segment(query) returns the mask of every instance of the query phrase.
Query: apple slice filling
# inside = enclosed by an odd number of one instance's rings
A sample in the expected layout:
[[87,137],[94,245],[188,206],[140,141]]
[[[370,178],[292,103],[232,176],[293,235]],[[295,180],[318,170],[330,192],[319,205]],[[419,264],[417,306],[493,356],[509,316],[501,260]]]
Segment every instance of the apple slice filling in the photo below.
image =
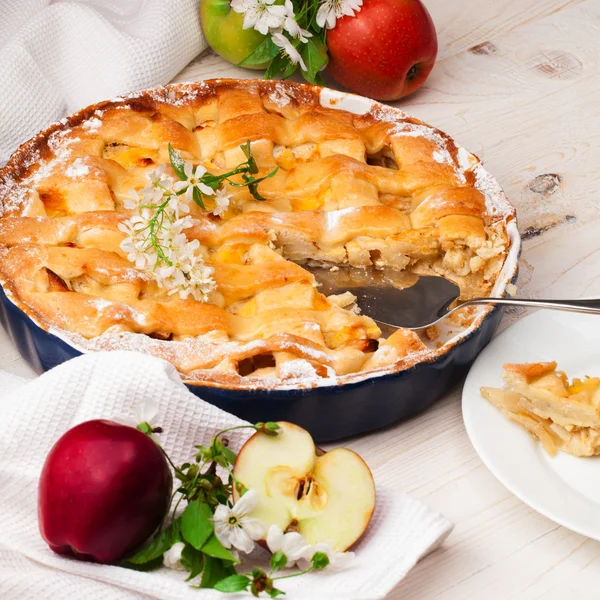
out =
[[[344,551],[359,539],[369,524],[375,505],[375,488],[371,472],[360,456],[347,448],[339,448],[320,455],[309,433],[303,429],[290,423],[281,422],[278,436],[269,436],[258,432],[248,440],[239,453],[234,470],[235,478],[247,488],[256,489],[260,498],[259,504],[251,516],[260,519],[266,526],[277,525],[284,531],[299,531],[310,544],[327,543],[337,551]],[[234,494],[236,500],[239,496],[237,490]]]

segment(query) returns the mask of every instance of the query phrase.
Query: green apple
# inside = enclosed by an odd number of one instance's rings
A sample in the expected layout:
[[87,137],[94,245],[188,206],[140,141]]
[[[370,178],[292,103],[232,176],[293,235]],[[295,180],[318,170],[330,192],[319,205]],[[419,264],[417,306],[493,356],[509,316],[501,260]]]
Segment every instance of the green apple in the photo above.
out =
[[[243,21],[244,15],[237,13],[231,9],[230,0],[200,0],[201,21],[205,39],[215,52],[233,64],[238,64],[251,53],[267,38],[253,29],[243,29]],[[268,63],[261,65],[254,65],[247,67],[254,69],[263,69],[267,67]]]

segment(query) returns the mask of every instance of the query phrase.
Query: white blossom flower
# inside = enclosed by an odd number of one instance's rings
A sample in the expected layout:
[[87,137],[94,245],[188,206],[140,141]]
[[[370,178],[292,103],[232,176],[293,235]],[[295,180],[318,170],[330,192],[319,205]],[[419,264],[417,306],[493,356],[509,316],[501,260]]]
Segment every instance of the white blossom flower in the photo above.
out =
[[163,164],[158,167],[147,174],[149,180],[152,187],[156,187],[160,185],[165,175],[166,164]]
[[125,209],[130,210],[137,210],[140,202],[140,197],[137,191],[133,188],[131,188],[127,197],[123,203]]
[[181,199],[177,194],[171,194],[169,198],[168,206],[170,211],[172,211],[176,219],[179,220],[181,215],[185,215],[189,214],[190,210],[189,204]]
[[313,556],[318,552],[325,554],[329,560],[329,564],[326,568],[333,570],[342,570],[350,566],[355,560],[355,552],[336,552],[329,544],[323,543],[319,543],[308,547],[298,561],[299,566],[303,571],[311,566]]
[[121,242],[120,247],[126,254],[129,261],[135,264],[136,269],[143,271],[151,267],[154,263],[155,259],[153,251],[148,248],[148,241],[137,232],[133,236],[127,237]]
[[[186,291],[190,292],[197,301],[206,302],[210,293],[216,289],[216,283],[213,277],[214,269],[205,265],[203,262],[197,262],[188,273],[189,279],[189,285]],[[180,291],[180,297],[182,294]]]
[[295,18],[294,8],[291,0],[285,0],[284,6],[287,12],[285,20],[283,24],[283,29],[289,33],[293,38],[297,38],[303,43],[307,43],[308,38],[312,37],[312,33],[301,28]]
[[222,504],[216,508],[213,519],[215,535],[224,547],[236,549],[250,554],[254,547],[254,541],[263,538],[266,529],[260,520],[246,516],[255,509],[258,504],[259,498],[256,490],[250,489],[242,496],[232,508]]
[[222,187],[217,189],[214,198],[215,202],[215,206],[212,213],[217,216],[222,216],[224,212],[228,209],[230,203],[231,195]]
[[155,423],[154,422],[158,414],[158,403],[154,400],[148,399],[136,405],[130,406],[130,413],[126,415],[120,416],[116,419],[120,422],[135,427],[142,423],[146,423],[153,427]]
[[181,563],[181,559],[183,550],[185,548],[185,544],[182,542],[176,542],[171,548],[164,553],[163,558],[163,565],[168,568],[176,570],[185,570]]
[[287,560],[286,567],[291,567],[295,565],[297,561],[304,557],[308,552],[311,547],[306,540],[300,533],[296,532],[283,533],[282,529],[276,525],[271,525],[268,531],[266,540],[268,548],[272,553],[281,552],[286,556]]
[[287,37],[280,32],[274,32],[272,35],[272,40],[276,46],[280,47],[293,64],[299,64],[302,70],[306,72],[307,68],[300,54]]
[[276,0],[232,0],[231,7],[235,12],[244,14],[243,29],[248,29],[253,28],[264,35],[268,34],[269,30],[281,27],[285,21],[287,12],[285,7],[280,5],[274,5]]
[[354,16],[355,12],[359,12],[363,4],[363,0],[321,0],[321,5],[318,10],[316,18],[317,25],[322,28],[326,25],[329,30],[335,26],[337,19],[347,16]]
[[193,202],[193,192],[196,187],[203,195],[214,195],[214,190],[200,180],[207,170],[201,165],[194,167],[192,163],[185,161],[184,172],[187,178],[188,179],[177,181],[173,186],[173,190],[179,192],[185,189],[185,198],[187,202]]
[[[184,232],[197,222],[188,214],[190,210],[189,203],[193,198],[193,191],[196,187],[204,194],[213,196],[214,190],[200,181],[206,172],[206,168],[186,162],[184,169],[188,179],[174,184],[172,179],[164,176],[164,168],[158,168],[149,175],[151,185],[138,191],[132,189],[129,196],[124,202],[124,207],[135,212],[131,217],[117,226],[125,236],[119,246],[127,257],[146,278],[153,280],[170,295],[178,294],[184,300],[191,295],[198,301],[207,301],[209,294],[217,287],[213,277],[214,269],[205,265],[199,252],[200,242],[194,239],[189,240]],[[218,202],[223,206],[224,200],[222,192]],[[185,195],[174,193],[186,189]]]

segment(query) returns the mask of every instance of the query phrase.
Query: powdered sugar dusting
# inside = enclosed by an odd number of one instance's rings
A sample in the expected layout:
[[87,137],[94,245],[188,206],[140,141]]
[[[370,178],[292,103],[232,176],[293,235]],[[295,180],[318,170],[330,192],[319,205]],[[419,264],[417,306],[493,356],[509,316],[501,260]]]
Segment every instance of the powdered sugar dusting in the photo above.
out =
[[269,99],[277,106],[281,108],[285,107],[291,102],[291,98],[288,94],[288,92],[285,86],[281,84],[277,83],[274,87],[273,91],[269,95]]
[[495,178],[485,169],[481,163],[478,163],[471,169],[475,176],[475,187],[484,194],[486,203],[486,209],[495,221],[503,220],[507,220],[515,215],[515,209],[510,203],[505,193]]
[[319,379],[315,368],[311,363],[303,359],[293,359],[282,364],[279,368],[279,375],[282,380],[297,379],[302,379],[315,381],[315,380]]
[[[101,119],[95,116],[83,122],[81,126],[86,130],[91,133],[98,131],[102,123]],[[97,113],[102,111],[96,111]]]
[[83,177],[89,173],[89,167],[84,163],[82,159],[78,158],[65,170],[65,175],[74,179]]

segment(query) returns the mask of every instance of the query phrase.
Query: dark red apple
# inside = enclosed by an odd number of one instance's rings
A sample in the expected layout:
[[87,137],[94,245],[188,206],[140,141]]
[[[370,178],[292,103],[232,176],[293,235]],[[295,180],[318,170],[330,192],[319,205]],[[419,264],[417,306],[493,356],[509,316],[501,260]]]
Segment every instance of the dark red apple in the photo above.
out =
[[420,0],[364,0],[361,10],[354,17],[346,16],[337,20],[335,27],[327,32],[327,42],[330,59],[328,71],[338,83],[354,92],[380,100],[395,100],[410,94],[423,84],[433,67],[438,49],[436,31],[432,20],[427,10]]
[[39,485],[38,512],[41,535],[53,551],[59,554],[102,563],[114,563],[133,551],[152,535],[160,525],[168,509],[172,490],[172,476],[165,458],[154,441],[136,428],[105,420],[92,420],[80,424],[65,433],[51,449],[43,468]]

